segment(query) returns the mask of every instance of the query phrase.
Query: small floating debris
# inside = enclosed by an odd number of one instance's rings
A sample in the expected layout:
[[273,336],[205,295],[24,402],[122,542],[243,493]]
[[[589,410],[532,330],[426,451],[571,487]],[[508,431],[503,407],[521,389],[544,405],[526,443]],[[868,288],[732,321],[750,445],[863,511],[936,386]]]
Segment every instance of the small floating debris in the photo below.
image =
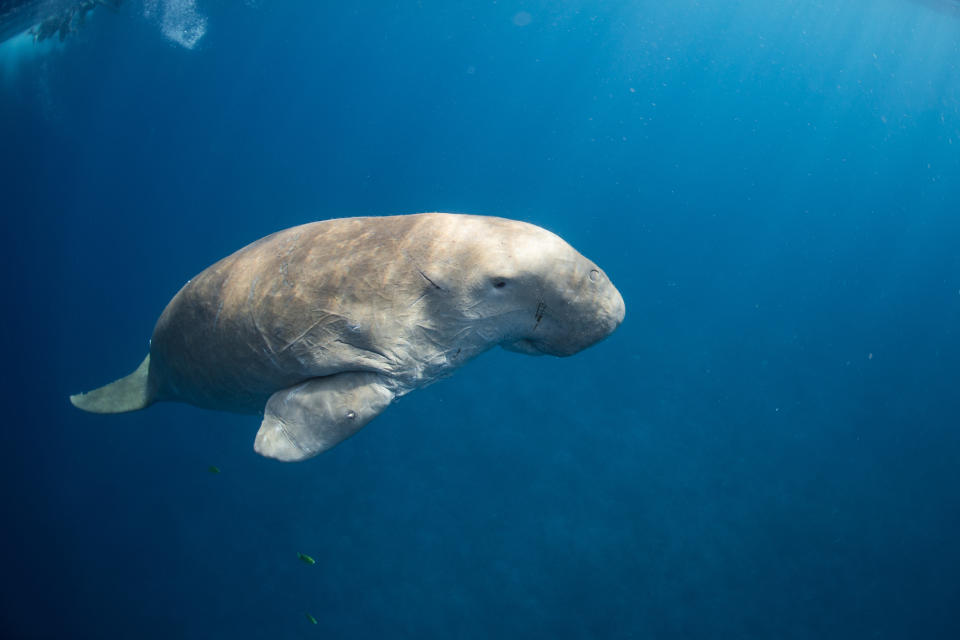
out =
[[305,615],[308,621],[313,624],[317,626],[318,622],[316,618],[308,612]]
[[298,556],[301,561],[306,564],[311,565],[315,564],[315,559],[309,555],[299,552],[298,551]]
[[217,474],[221,473],[221,471],[219,467],[212,465],[207,468],[210,473]]

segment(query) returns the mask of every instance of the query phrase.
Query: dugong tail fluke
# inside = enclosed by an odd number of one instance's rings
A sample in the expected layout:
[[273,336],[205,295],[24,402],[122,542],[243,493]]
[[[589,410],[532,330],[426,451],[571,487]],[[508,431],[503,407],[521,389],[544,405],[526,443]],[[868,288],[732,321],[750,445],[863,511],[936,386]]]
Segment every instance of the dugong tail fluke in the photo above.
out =
[[70,396],[71,403],[78,408],[88,412],[106,414],[130,412],[145,408],[152,404],[154,400],[148,386],[148,377],[150,358],[149,354],[134,372],[109,384],[91,391]]

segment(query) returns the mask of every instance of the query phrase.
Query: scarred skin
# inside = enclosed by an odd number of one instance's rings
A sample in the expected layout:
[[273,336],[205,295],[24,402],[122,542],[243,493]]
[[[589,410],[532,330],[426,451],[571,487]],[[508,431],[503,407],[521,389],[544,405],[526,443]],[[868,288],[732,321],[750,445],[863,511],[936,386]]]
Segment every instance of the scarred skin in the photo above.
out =
[[346,372],[377,372],[395,397],[444,377],[479,353],[499,344],[529,354],[571,355],[608,336],[624,318],[623,298],[600,269],[557,236],[535,225],[500,218],[436,213],[373,218],[345,218],[312,223],[274,233],[217,262],[187,283],[168,305],[156,325],[151,343],[148,384],[151,401],[174,400],[218,410],[260,414],[272,393],[306,380]]

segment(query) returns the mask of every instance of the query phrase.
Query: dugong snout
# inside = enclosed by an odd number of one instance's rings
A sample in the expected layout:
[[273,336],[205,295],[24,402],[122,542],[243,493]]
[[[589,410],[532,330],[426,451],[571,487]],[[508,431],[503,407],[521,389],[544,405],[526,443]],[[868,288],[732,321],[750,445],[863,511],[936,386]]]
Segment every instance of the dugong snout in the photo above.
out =
[[591,263],[584,271],[590,275],[586,278],[580,277],[570,280],[564,287],[559,287],[557,297],[545,296],[539,306],[532,331],[524,338],[503,345],[506,349],[532,355],[551,355],[561,357],[571,356],[605,339],[617,329],[625,318],[625,304],[621,294],[607,277]]
[[602,295],[589,306],[589,310],[578,316],[578,320],[571,329],[570,333],[561,340],[554,341],[552,348],[545,345],[543,352],[562,357],[571,356],[605,339],[617,329],[623,321],[625,316],[625,304],[620,292],[610,283]]
[[625,317],[625,303],[622,296],[618,290],[611,284],[610,287],[611,291],[606,300],[605,312],[604,317],[607,323],[608,329],[604,337],[614,331],[623,321]]

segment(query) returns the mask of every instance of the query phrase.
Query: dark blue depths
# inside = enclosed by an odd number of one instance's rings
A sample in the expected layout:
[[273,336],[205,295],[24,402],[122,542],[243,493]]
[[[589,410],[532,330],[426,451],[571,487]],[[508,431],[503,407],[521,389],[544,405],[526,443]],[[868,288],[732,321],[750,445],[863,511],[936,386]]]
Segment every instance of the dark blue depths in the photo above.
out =
[[[2,330],[6,423],[0,444],[0,496],[4,509],[0,622],[3,637],[150,638],[271,637],[960,638],[958,359],[960,355],[960,23],[951,3],[754,1],[449,3],[198,2],[188,31],[172,31],[161,2],[125,2],[118,15],[103,11],[63,43],[5,49],[0,115],[5,294]],[[627,300],[627,322],[607,341],[570,359],[529,358],[496,349],[439,384],[407,396],[353,439],[312,461],[285,466],[252,453],[257,419],[167,404],[120,417],[80,414],[66,396],[121,376],[140,362],[157,314],[185,280],[223,255],[273,230],[315,219],[428,210],[486,213],[525,219],[556,231],[607,270]]]

